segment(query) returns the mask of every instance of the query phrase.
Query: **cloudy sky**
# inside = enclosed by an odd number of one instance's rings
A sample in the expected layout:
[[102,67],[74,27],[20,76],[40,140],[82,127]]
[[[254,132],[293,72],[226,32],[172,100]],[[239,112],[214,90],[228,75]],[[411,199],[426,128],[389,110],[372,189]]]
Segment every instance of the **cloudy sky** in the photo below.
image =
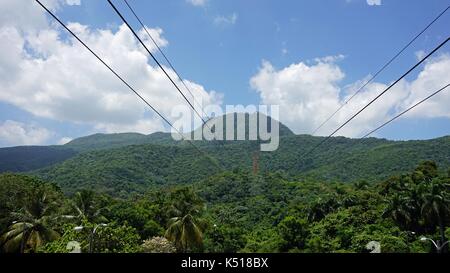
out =
[[[297,133],[310,133],[376,71],[449,4],[448,0],[410,1],[380,0],[289,1],[229,0],[159,0],[149,1],[129,0],[156,40],[164,50],[197,98],[207,104],[276,104],[280,106],[280,120]],[[138,132],[146,134],[167,129],[163,122],[77,42],[58,25],[32,0],[1,0],[0,6],[0,146],[65,143],[77,137],[99,132]],[[82,39],[162,113],[169,117],[174,106],[185,102],[105,1],[97,0],[44,0],[46,4]],[[446,45],[428,61],[340,131],[339,135],[358,137],[424,97],[450,82],[450,46]],[[385,88],[418,60],[450,35],[450,10],[442,17],[372,83],[359,94],[316,134],[327,135]],[[393,139],[426,139],[450,134],[450,90],[447,90],[377,133],[378,137]],[[114,0],[118,8],[122,11],[157,57],[161,57],[127,9],[122,0]]]

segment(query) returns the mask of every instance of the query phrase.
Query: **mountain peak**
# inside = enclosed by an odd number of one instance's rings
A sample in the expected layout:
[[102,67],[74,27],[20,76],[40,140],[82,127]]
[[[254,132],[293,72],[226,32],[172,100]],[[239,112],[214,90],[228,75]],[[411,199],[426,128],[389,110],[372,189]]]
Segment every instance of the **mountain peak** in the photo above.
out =
[[[267,131],[271,133],[272,127],[272,122],[277,123],[279,130],[279,137],[294,135],[294,134],[287,126],[275,119],[262,113],[258,112],[251,113],[243,112],[232,112],[234,113],[229,113],[217,117],[213,117],[208,120],[205,125],[202,126],[192,132],[188,133],[188,135],[196,134],[202,128],[207,130],[206,126],[210,127],[213,133],[215,131],[214,124],[223,124],[223,132],[224,140],[228,130],[233,130],[234,134],[234,140],[238,139],[237,138],[238,126],[238,120],[243,120],[245,123],[243,129],[241,126],[240,130],[245,129],[245,140],[249,140],[249,129],[251,125],[252,120],[256,121],[256,125],[257,133],[259,133],[260,120],[261,116],[267,123]],[[230,127],[227,122],[233,120],[233,127]]]

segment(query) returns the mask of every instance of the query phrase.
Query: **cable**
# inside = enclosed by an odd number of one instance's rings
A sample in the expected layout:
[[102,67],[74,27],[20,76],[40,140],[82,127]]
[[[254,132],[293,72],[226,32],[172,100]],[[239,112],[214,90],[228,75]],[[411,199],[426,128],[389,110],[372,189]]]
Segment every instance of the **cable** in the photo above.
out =
[[311,149],[311,150],[304,154],[304,156],[308,155],[318,147],[328,140],[329,139],[337,132],[341,129],[358,115],[384,94],[389,90],[402,79],[405,77],[412,71],[427,59],[438,50],[447,43],[450,39],[450,37],[449,37],[422,59],[400,77],[383,91],[379,94],[366,105],[362,108],[349,119],[346,121],[328,136],[324,139],[318,144]]
[[[174,71],[178,78],[182,83],[187,91],[189,92],[192,97],[194,102],[201,107],[201,105],[195,98],[189,87],[188,87],[183,79],[174,67],[166,55],[162,50],[158,44],[149,32],[145,26],[127,0],[123,0],[138,21],[147,34],[150,38],[153,43],[164,58],[169,65],[172,70]],[[202,110],[203,114],[207,117],[208,121],[210,119],[203,109]]]
[[[184,138],[183,134],[179,130],[174,127],[170,121],[169,121],[158,111],[144,98],[129,84],[116,72],[105,62],[91,49],[73,32],[58,18],[45,6],[38,0],[34,0],[48,13],[75,38],[91,53],[105,66],[123,83],[136,95],[148,106],[155,112],[172,128],[181,136]],[[199,153],[203,154],[211,160],[216,163],[217,167],[221,168],[218,163],[214,161],[212,157],[205,152],[201,150],[189,140],[187,140]]]
[[359,93],[371,82],[388,66],[402,53],[420,36],[435,22],[450,8],[450,5],[444,10],[420,32],[407,44],[393,57],[380,69],[363,85],[348,99],[333,113],[323,122],[312,132],[312,136],[313,135],[321,128],[343,108],[350,101]]
[[111,1],[112,0],[108,0],[108,2],[117,14],[127,26],[133,34],[135,37],[141,44],[156,63],[159,67],[169,79],[171,82],[182,96],[197,115],[202,121],[204,126],[205,125],[211,130],[212,130],[203,118],[198,112],[188,99],[186,97],[177,85],[164,68],[150,51],[134,30],[129,24],[123,16],[114,5]]
[[441,88],[428,96],[410,107],[397,115],[391,119],[371,131],[360,138],[363,139],[367,137],[375,132],[393,121],[401,116],[419,105],[437,94],[444,90],[448,87],[450,86],[450,84],[447,84],[447,85]]

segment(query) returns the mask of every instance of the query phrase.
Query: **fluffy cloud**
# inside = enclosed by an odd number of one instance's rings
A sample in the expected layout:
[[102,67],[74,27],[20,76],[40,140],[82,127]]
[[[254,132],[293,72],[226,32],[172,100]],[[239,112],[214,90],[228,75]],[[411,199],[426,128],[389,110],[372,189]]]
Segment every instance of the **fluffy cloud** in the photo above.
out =
[[[83,47],[54,24],[50,24],[38,5],[28,2],[18,1],[34,16],[28,20],[40,24],[38,28],[27,28],[17,25],[9,18],[1,18],[0,37],[1,41],[0,48],[0,100],[12,104],[37,116],[62,121],[66,121],[83,124],[90,124],[93,128],[107,132],[135,131],[147,134],[156,131],[166,129],[160,119],[121,82]],[[170,117],[171,109],[177,105],[186,103],[160,69],[150,64],[149,57],[124,24],[117,29],[91,29],[87,26],[76,23],[69,23],[68,27],[76,34],[149,101],[152,105],[166,116]],[[213,91],[206,91],[201,85],[187,81],[198,100],[202,99],[205,104],[214,103],[221,103],[221,95]],[[15,8],[21,7],[14,1],[3,1],[2,15],[16,13]],[[160,46],[166,46],[167,42],[162,36],[163,31],[159,29],[148,29]],[[155,47],[140,29],[141,34],[150,50],[155,51]],[[169,68],[165,68],[174,79],[178,78]],[[58,9],[59,1],[54,1],[53,8]],[[181,88],[181,83],[176,81]]]
[[[316,59],[312,64],[301,63],[293,64],[280,70],[275,69],[270,63],[264,61],[259,71],[250,81],[251,87],[259,93],[262,103],[280,105],[280,119],[298,133],[310,133],[316,128],[356,91],[370,77],[341,88],[339,83],[344,79],[345,75],[336,62],[343,57],[341,55]],[[448,54],[444,54],[427,62],[415,80],[409,81],[403,80],[359,115],[337,134],[346,136],[356,137],[385,121],[395,113],[404,109],[447,84],[450,67],[450,58]],[[388,86],[387,84],[374,82],[367,86],[332,119],[317,133],[320,135],[329,134],[375,97]],[[409,116],[431,117],[450,117],[450,91],[439,95],[413,111]]]
[[29,145],[33,145],[44,144],[53,134],[46,129],[37,126],[14,121],[10,120],[7,120],[0,125],[0,143],[4,146]]
[[[418,74],[417,78],[408,85],[409,96],[400,104],[399,108],[402,109],[416,103],[444,86],[450,82],[449,74],[450,68],[450,54],[446,53],[439,56],[426,63],[424,69]],[[434,118],[439,117],[450,118],[450,90],[448,87],[446,90],[428,100],[412,111],[409,112],[404,116],[409,117],[419,117]]]
[[234,25],[237,21],[238,17],[237,13],[233,13],[233,14],[226,16],[221,15],[214,18],[214,24],[223,26],[230,25]]
[[367,4],[371,6],[377,5],[376,6],[382,5],[381,4],[381,0],[367,0]]
[[[34,1],[22,0],[5,0],[0,2],[0,10],[2,11],[0,14],[0,27],[14,27],[19,31],[28,33],[33,32],[40,29],[48,27],[48,22],[45,17],[43,9]],[[42,0],[41,2],[45,5],[51,10],[55,10],[59,8],[60,4],[60,0]]]
[[209,0],[187,0],[185,1],[195,6],[205,6],[208,1]]

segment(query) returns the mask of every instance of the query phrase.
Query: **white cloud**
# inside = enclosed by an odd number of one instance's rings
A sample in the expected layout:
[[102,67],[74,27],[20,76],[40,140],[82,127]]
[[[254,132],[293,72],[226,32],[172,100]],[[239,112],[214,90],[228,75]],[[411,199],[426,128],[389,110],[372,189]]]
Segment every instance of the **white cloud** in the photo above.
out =
[[[31,32],[47,27],[48,23],[44,15],[44,11],[35,1],[23,0],[4,0],[0,2],[0,10],[2,11],[0,14],[0,27],[15,27],[18,31],[23,32]],[[51,10],[56,10],[60,4],[60,0],[46,0],[40,1],[45,5]]]
[[209,0],[187,0],[185,1],[195,6],[205,6],[208,1]]
[[[343,57],[334,56],[316,59],[313,64],[306,64],[302,62],[277,70],[269,63],[265,61],[257,74],[252,77],[250,81],[251,87],[258,92],[263,104],[275,104],[280,105],[280,120],[298,133],[310,133],[335,111],[343,103],[365,82],[367,78],[342,88],[339,83],[344,79],[345,74],[335,62]],[[414,103],[447,84],[450,67],[450,58],[448,54],[444,54],[429,61],[415,79],[411,81],[402,80],[343,128],[338,134],[351,137],[356,137],[385,121],[395,113],[405,109]],[[374,82],[368,85],[344,107],[317,134],[326,135],[330,133],[354,114],[388,86],[387,84]],[[450,92],[441,94],[418,108],[411,112],[410,116],[431,118],[436,117],[450,117]]]
[[367,0],[367,4],[371,6],[377,5],[376,6],[382,5],[381,4],[381,0]]
[[10,120],[7,120],[0,125],[0,143],[2,143],[2,146],[31,145],[43,144],[53,135],[51,132],[44,128],[29,124],[25,124],[23,123]]
[[214,24],[219,25],[225,26],[228,25],[234,25],[237,21],[238,17],[237,13],[232,13],[231,15],[225,16],[221,15],[214,18]]
[[338,54],[340,55],[328,56],[327,56],[319,58],[315,58],[314,61],[317,63],[334,63],[342,60],[346,57],[342,54]]
[[74,139],[70,138],[71,137],[62,137],[57,143],[58,145],[62,145],[66,144]]
[[67,5],[73,6],[74,5],[81,5],[81,0],[66,0]]
[[[0,17],[0,77],[0,100],[14,105],[39,117],[90,125],[95,129],[110,132],[136,131],[147,134],[155,131],[164,130],[163,124],[157,116],[76,40],[72,38],[67,39],[67,34],[53,23],[49,24],[44,14],[34,11],[27,11],[35,17],[29,22],[34,28],[28,28],[15,23],[8,18]],[[160,69],[150,64],[150,60],[145,51],[135,39],[124,24],[117,29],[93,29],[78,23],[69,23],[68,27],[75,33],[152,104],[157,109],[169,119],[172,108],[176,105],[186,103]],[[214,103],[221,104],[222,99],[221,94],[205,90],[201,85],[186,81],[192,86],[191,90],[198,100],[202,99],[205,104]],[[23,5],[19,5],[14,1],[7,1],[7,6],[3,0],[1,5],[8,9],[2,10],[2,14],[8,14],[12,17],[22,11],[16,8],[31,6],[29,1],[17,1]],[[148,28],[151,33],[160,46],[165,46],[169,43],[162,37],[163,30]],[[143,30],[138,31],[153,52],[157,50],[144,34]],[[171,69],[165,68],[174,80],[178,78]],[[40,22],[39,28],[34,24],[30,22]],[[34,5],[33,8],[39,11],[40,7]],[[182,83],[175,81],[181,88]],[[7,24],[2,22],[13,22]]]
[[425,57],[426,55],[425,51],[421,50],[417,51],[416,50],[415,55],[417,60],[419,61]]
[[[408,89],[409,95],[399,106],[401,110],[419,101],[443,87],[450,82],[449,72],[450,70],[450,54],[446,53],[439,56],[426,63],[425,67],[423,69],[418,75],[416,79],[409,83]],[[419,117],[434,118],[439,117],[450,118],[450,89],[448,88],[444,91],[443,91],[406,114],[405,117]]]

